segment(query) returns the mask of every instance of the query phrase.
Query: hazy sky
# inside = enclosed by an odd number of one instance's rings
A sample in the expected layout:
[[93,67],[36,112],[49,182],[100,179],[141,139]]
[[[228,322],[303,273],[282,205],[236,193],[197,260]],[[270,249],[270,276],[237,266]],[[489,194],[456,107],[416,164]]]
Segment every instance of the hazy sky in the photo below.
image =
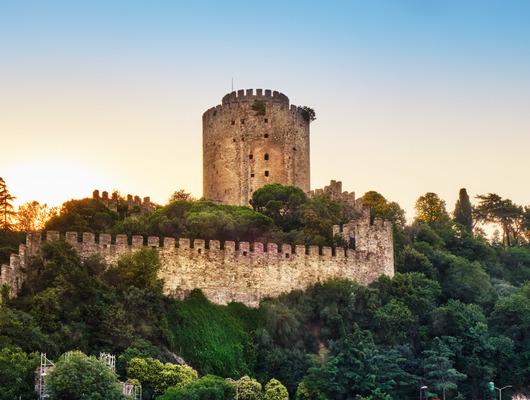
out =
[[415,199],[427,190],[439,193],[452,209],[460,187],[467,187],[470,194],[493,192],[528,205],[530,192],[530,2],[526,1],[250,1],[4,1],[0,1],[0,173],[20,203],[32,199],[53,204],[89,195],[94,188],[151,197],[164,203],[172,192],[182,187],[200,197],[202,188],[201,114],[230,90],[232,76],[235,88],[269,88],[285,92],[294,104],[312,106],[318,117],[311,127],[311,187],[322,187],[332,179],[342,180],[345,189],[361,194],[373,189],[400,203],[411,218]]

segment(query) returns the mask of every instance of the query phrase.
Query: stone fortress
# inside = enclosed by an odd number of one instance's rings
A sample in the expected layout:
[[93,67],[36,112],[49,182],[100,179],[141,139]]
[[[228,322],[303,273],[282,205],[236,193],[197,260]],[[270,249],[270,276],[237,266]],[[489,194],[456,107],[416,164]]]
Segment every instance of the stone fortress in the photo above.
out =
[[[354,280],[362,284],[368,284],[382,275],[394,276],[394,263],[392,229],[391,223],[370,216],[370,210],[362,206],[353,193],[343,192],[341,182],[333,181],[326,188],[310,191],[309,136],[309,119],[303,108],[289,104],[289,99],[281,93],[258,89],[255,94],[253,90],[233,92],[223,97],[222,104],[208,110],[203,114],[203,132],[204,198],[226,204],[248,206],[253,191],[269,183],[278,183],[297,186],[311,196],[326,195],[355,207],[360,217],[342,226],[333,226],[333,234],[343,236],[349,248],[338,248],[268,243],[255,243],[194,239],[148,237],[70,232],[62,233],[52,231],[27,233],[26,244],[20,245],[19,253],[11,255],[10,264],[0,266],[0,285],[8,285],[13,296],[19,291],[31,259],[38,256],[42,241],[63,239],[74,247],[82,259],[95,255],[101,256],[107,264],[114,264],[120,256],[146,247],[155,249],[159,254],[162,267],[160,273],[166,294],[184,298],[192,289],[200,289],[213,303],[224,304],[235,301],[254,307],[263,299],[306,287],[315,283],[337,278]],[[96,190],[92,195],[110,207],[114,204],[106,191],[100,196]],[[150,199],[129,198],[130,203],[140,206],[151,206]]]
[[288,97],[276,91],[257,89],[255,95],[252,88],[231,93],[224,96],[221,104],[206,111],[203,115],[203,192],[205,198],[228,204],[242,205],[247,206],[254,190],[270,183],[279,183],[298,187],[308,193],[310,189],[309,120],[303,109],[294,105],[290,106]]

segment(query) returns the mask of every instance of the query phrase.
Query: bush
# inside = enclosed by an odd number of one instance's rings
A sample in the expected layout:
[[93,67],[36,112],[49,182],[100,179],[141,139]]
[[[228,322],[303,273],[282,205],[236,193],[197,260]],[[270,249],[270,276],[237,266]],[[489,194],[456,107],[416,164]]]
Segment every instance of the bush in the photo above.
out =
[[198,373],[192,367],[185,365],[180,365],[168,363],[163,363],[156,359],[150,358],[132,358],[127,365],[127,375],[128,379],[135,379],[142,384],[144,399],[149,399],[157,395],[161,395],[170,387],[180,388],[189,384],[198,379]]
[[285,386],[281,384],[282,383],[275,379],[271,379],[265,386],[265,393],[264,400],[288,400],[289,396],[288,392]]
[[250,373],[253,358],[251,340],[242,323],[233,316],[226,307],[215,305],[209,302],[199,290],[194,290],[188,299],[174,302],[170,310],[169,320],[176,348],[182,350],[182,356],[204,373],[235,377]]
[[103,363],[94,357],[90,357],[79,351],[75,351],[63,355],[49,374],[46,381],[49,391],[51,400],[123,400],[124,398],[116,374]]
[[34,374],[39,362],[38,356],[34,353],[29,355],[24,352],[18,347],[6,347],[0,350],[0,400],[11,400],[16,399],[25,400],[29,400],[34,398],[33,388],[35,375]]
[[228,382],[222,378],[210,375],[207,375],[181,388],[170,388],[161,396],[156,400],[233,400],[236,393],[235,385]]

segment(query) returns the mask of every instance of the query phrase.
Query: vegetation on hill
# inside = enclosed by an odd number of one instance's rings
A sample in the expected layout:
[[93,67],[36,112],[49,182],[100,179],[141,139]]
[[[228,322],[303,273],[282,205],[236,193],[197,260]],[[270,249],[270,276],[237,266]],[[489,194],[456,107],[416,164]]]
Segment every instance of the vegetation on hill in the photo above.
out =
[[[299,400],[398,399],[416,398],[421,386],[427,386],[426,396],[450,399],[494,399],[486,385],[491,380],[498,386],[513,385],[516,390],[530,385],[530,240],[529,210],[492,195],[481,196],[477,207],[471,208],[467,193],[461,191],[453,216],[447,212],[445,203],[433,192],[418,198],[415,221],[406,226],[401,208],[374,191],[364,195],[375,216],[382,216],[394,223],[397,274],[393,278],[383,277],[365,287],[349,281],[330,281],[264,301],[254,310],[239,304],[220,306],[211,303],[197,290],[184,301],[165,297],[157,273],[159,264],[156,251],[147,249],[122,258],[116,266],[106,266],[96,257],[83,262],[65,242],[46,243],[41,258],[33,261],[20,297],[8,299],[4,296],[0,309],[0,399],[32,399],[36,352],[45,351],[57,364],[56,393],[54,398],[83,398],[76,390],[113,387],[117,378],[142,383],[145,399],[226,399],[253,400],[294,398]],[[352,210],[325,197],[310,199],[296,189],[277,185],[256,191],[252,209],[217,205],[209,202],[179,199],[148,214],[121,217],[88,200],[70,202],[49,225],[66,230],[87,229],[109,232],[130,227],[128,232],[226,239],[274,238],[281,240],[334,244],[328,226],[348,219]],[[117,376],[91,377],[94,360],[79,353],[68,368],[60,355],[74,349],[96,356],[101,351],[117,354]],[[502,234],[486,239],[476,223],[500,223]],[[9,245],[6,232],[0,247]],[[75,385],[81,375],[84,384]]]

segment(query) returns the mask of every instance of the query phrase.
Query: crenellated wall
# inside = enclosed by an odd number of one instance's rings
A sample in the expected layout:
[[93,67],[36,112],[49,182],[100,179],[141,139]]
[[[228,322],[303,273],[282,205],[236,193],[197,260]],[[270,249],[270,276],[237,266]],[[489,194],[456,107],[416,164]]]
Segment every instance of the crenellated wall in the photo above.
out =
[[329,185],[325,186],[324,188],[312,190],[308,193],[310,197],[325,195],[330,196],[331,200],[342,202],[356,208],[360,208],[360,204],[357,203],[354,192],[348,192],[342,190],[342,181],[331,180]]
[[[14,295],[20,289],[28,261],[33,256],[38,256],[43,240],[64,240],[72,245],[83,259],[93,255],[100,255],[109,264],[114,264],[120,256],[147,247],[157,249],[162,265],[160,276],[164,281],[165,294],[182,297],[195,288],[200,288],[210,300],[219,304],[226,304],[233,301],[241,302],[254,307],[265,297],[273,297],[297,289],[303,289],[312,284],[335,278],[352,279],[362,284],[368,284],[383,274],[393,276],[394,272],[391,225],[377,219],[372,225],[365,219],[342,228],[348,236],[353,231],[356,238],[355,249],[349,249],[298,245],[294,247],[286,244],[279,245],[272,243],[225,242],[183,239],[135,236],[117,235],[66,232],[64,236],[55,231],[47,231],[43,238],[40,233],[29,233],[25,245],[20,246],[19,254],[11,257],[10,265],[3,265],[0,269],[0,284],[9,284]],[[333,231],[340,233],[341,227],[336,226]]]

